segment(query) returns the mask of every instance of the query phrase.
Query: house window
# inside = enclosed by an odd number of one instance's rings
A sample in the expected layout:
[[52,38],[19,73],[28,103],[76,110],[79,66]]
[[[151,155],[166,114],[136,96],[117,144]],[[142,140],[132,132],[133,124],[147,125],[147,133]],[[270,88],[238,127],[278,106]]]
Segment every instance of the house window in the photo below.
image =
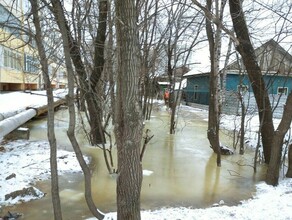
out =
[[38,69],[38,60],[34,57],[30,55],[26,54],[25,55],[25,60],[24,58],[25,66],[25,71],[31,73],[36,73]]
[[60,79],[65,79],[66,77],[66,72],[64,71],[60,71],[58,75]]
[[8,48],[4,48],[4,67],[13,68],[11,69],[21,70],[21,56],[19,52],[13,51]]
[[[12,5],[10,5],[6,3],[5,5],[9,6],[9,10],[4,7],[2,1],[0,5],[0,17],[1,29],[3,29],[7,32],[10,33],[19,38],[21,36],[20,34],[21,26],[21,22],[19,18],[15,16],[14,15],[16,11],[14,11],[15,9],[13,6],[15,6],[18,4],[9,3]],[[12,13],[11,10],[13,10],[13,11]]]
[[287,95],[288,93],[288,87],[278,87],[277,92],[278,95]]
[[197,100],[198,98],[198,85],[195,85],[194,88],[194,100]]
[[248,90],[248,86],[244,85],[238,85],[237,88],[238,93],[242,94],[247,92]]

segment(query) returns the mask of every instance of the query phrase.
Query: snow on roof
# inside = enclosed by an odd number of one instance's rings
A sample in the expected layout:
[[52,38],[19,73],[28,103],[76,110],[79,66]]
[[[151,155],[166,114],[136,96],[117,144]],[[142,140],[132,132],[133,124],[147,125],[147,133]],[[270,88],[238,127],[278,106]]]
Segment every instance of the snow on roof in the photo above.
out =
[[159,85],[169,85],[171,83],[167,82],[158,82]]

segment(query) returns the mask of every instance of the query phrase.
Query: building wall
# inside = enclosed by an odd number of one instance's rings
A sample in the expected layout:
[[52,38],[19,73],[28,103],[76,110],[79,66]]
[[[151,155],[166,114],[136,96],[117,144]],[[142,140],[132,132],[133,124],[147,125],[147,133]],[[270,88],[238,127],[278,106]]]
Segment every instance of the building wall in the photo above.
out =
[[0,0],[1,5],[9,11],[11,11],[13,15],[15,15],[17,17],[21,17],[24,11],[25,13],[28,9],[29,2],[27,1],[29,0]]
[[[226,84],[225,101],[223,104],[222,109],[223,113],[230,114],[241,115],[241,105],[239,99],[240,93],[243,97],[245,107],[248,108],[248,114],[253,114],[257,112],[257,107],[255,99],[253,93],[252,88],[247,75],[227,74],[226,80]],[[278,118],[281,117],[283,111],[283,107],[288,95],[292,90],[292,77],[267,75],[264,78],[264,79],[267,86],[272,107],[276,110],[274,110],[274,117]],[[209,105],[209,77],[205,75],[203,76],[198,75],[198,76],[189,77],[187,80],[187,85],[184,90],[186,103],[187,105],[198,104]],[[287,93],[279,94],[278,88],[283,88],[283,87],[287,88]],[[241,90],[241,93],[238,92],[239,85],[246,86],[247,90]],[[198,87],[195,93],[195,88],[196,84]]]
[[[269,94],[273,94],[275,95],[279,94],[279,88],[287,88],[287,94],[292,91],[292,74],[291,76],[277,75],[267,74],[263,76],[264,81]],[[238,91],[239,84],[240,85],[248,86],[247,87],[248,92],[253,92],[252,87],[247,75],[246,74],[242,75],[234,74],[227,74],[226,85],[226,90],[229,91]]]
[[[225,98],[226,98],[225,102],[222,107],[222,111],[224,114],[241,115],[241,103],[240,103],[238,98],[238,94],[228,91],[230,92],[226,92],[226,94]],[[278,95],[270,94],[269,97],[273,111],[273,117],[276,118],[281,118],[283,113],[284,107],[287,97],[286,95]],[[247,114],[251,115],[259,113],[258,112],[256,101],[254,96],[253,93],[248,92],[243,94],[243,97],[244,105],[247,110]]]
[[184,95],[186,102],[196,103],[201,104],[205,104],[205,105],[209,104],[209,76],[207,75],[201,75],[199,76],[187,78],[187,85],[184,89]]
[[246,74],[242,75],[234,74],[227,74],[226,81],[226,90],[229,91],[238,91],[238,86],[241,85],[247,86],[248,91],[251,92],[252,92],[252,89],[247,75]]
[[[30,89],[34,90],[39,89],[44,89],[42,75],[39,62],[39,58],[35,42],[18,29],[23,26],[24,21],[23,13],[28,10],[27,6],[28,2],[25,0],[12,0],[2,1],[0,0],[0,22],[10,25],[8,26],[0,27],[0,90],[21,90]],[[49,72],[53,88],[67,88],[67,74],[63,64],[57,59],[51,57],[49,61]]]
[[[11,90],[22,90],[28,87],[35,89],[38,89],[39,79],[40,75],[39,74],[39,70],[40,69],[36,68],[32,70],[31,66],[35,66],[25,58],[29,57],[33,57],[33,55],[26,52],[32,53],[33,50],[27,45],[16,49],[20,42],[16,39],[12,41],[16,44],[5,42],[0,47],[0,84],[8,84],[10,83],[14,85],[8,86],[4,86],[0,87],[1,90],[9,90],[10,88],[14,88]],[[6,46],[9,45],[9,47]]]
[[275,77],[271,76],[266,76],[264,77],[269,93],[272,94],[276,95],[279,94],[278,88],[287,88],[287,94],[289,94],[292,90],[292,76],[279,76]]
[[8,1],[0,1],[0,21],[8,25],[9,27],[5,26],[0,29],[0,90],[14,90],[35,89],[39,88],[39,71],[38,66],[38,61],[32,57],[37,57],[36,51],[31,45],[24,41],[25,35],[21,34],[20,30],[18,29],[22,24],[21,18],[22,7],[20,3],[24,2],[13,1],[10,5]]

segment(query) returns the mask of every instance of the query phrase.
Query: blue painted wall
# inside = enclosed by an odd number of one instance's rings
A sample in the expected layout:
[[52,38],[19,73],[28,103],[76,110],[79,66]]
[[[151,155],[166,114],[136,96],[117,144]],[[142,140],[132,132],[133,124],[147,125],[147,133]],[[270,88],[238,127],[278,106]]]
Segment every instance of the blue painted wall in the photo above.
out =
[[[208,74],[199,74],[197,75],[187,77],[187,85],[184,90],[186,102],[190,102],[209,105],[209,78]],[[287,76],[283,76],[265,75],[264,78],[265,83],[268,90],[269,94],[278,94],[278,87],[287,87],[288,91],[288,95],[292,90],[292,76],[288,77]],[[227,74],[226,81],[226,91],[238,91],[238,85],[243,85],[247,86],[249,92],[253,92],[251,85],[248,78],[246,74],[245,75],[231,74]]]
[[238,85],[243,85],[247,86],[249,92],[252,92],[251,86],[249,81],[247,75],[229,74],[227,74],[226,81],[226,90],[229,91],[238,91]]
[[[263,76],[265,83],[265,84],[269,94],[278,94],[278,88],[281,87],[287,87],[288,91],[288,95],[292,90],[292,77],[282,76],[269,75],[265,75]],[[253,92],[251,85],[247,76],[248,75],[243,75],[241,76],[237,74],[229,74],[227,75],[226,86],[226,90],[229,91],[237,91],[237,86],[241,84],[241,85],[245,85],[248,86],[248,90],[249,92]]]
[[270,95],[271,94],[277,94],[278,92],[278,88],[281,87],[287,87],[288,89],[288,95],[292,90],[292,77],[280,76],[274,77],[270,76],[266,76],[264,78]]
[[185,97],[186,102],[190,102],[208,105],[209,103],[209,97],[208,99],[209,93],[209,76],[206,74],[202,75],[196,75],[195,77],[191,77],[187,79],[187,85],[184,89]]

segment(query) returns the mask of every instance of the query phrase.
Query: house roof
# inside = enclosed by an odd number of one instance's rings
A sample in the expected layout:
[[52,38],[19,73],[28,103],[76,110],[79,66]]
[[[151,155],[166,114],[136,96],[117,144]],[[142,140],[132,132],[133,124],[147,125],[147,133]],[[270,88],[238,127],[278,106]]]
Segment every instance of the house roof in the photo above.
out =
[[[271,39],[254,50],[258,61],[258,63],[262,71],[267,72],[273,72],[283,74],[290,72],[292,67],[292,56],[281,46],[275,40]],[[245,69],[244,65],[243,64],[242,59],[239,59],[226,66],[225,70],[234,70]]]
[[[189,72],[191,70],[187,67],[185,66],[181,66],[176,68],[175,67],[174,76],[175,78],[179,80],[184,76],[184,74]],[[163,81],[167,82],[169,81],[169,77],[167,73],[167,72],[157,77],[158,79],[158,81],[163,82]]]
[[171,83],[167,82],[158,82],[159,85],[169,85]]
[[210,72],[203,72],[205,73],[199,72],[192,72],[191,74],[191,72],[186,74],[182,77],[185,78],[189,78],[195,76],[199,77],[200,76],[205,76],[206,74],[206,76],[210,74]]
[[[257,57],[260,66],[263,73],[268,74],[277,74],[286,75],[292,71],[292,55],[290,54],[282,47],[275,40],[271,39],[254,50]],[[245,68],[243,64],[242,59],[239,59],[226,66],[225,70],[228,70],[228,74],[235,74],[239,73],[239,70],[244,70]],[[195,76],[200,76],[207,75],[211,72],[198,72],[195,70],[191,70],[182,77],[187,78]]]

